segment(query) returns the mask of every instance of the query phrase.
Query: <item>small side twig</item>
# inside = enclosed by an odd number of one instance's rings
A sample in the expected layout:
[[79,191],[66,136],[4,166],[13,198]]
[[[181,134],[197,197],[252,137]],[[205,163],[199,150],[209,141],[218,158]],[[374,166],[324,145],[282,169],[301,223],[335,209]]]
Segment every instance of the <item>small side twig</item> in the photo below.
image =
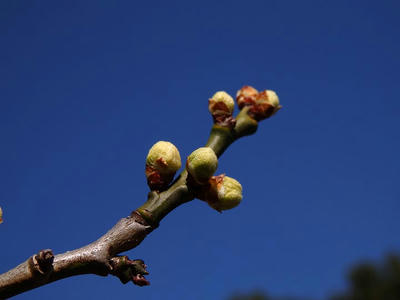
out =
[[30,260],[29,261],[32,272],[34,273],[35,271],[42,275],[48,274],[49,273],[53,270],[53,266],[54,256],[51,249],[46,249],[39,251],[38,254],[32,256]]

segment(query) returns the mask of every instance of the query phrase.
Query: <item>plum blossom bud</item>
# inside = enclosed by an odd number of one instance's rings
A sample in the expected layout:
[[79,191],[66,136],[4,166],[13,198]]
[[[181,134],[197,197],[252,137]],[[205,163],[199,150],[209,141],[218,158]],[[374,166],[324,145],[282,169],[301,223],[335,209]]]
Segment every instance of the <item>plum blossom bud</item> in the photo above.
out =
[[240,183],[236,180],[230,177],[223,175],[214,176],[209,180],[210,185],[208,193],[206,193],[205,200],[210,206],[220,212],[223,210],[227,210],[235,207],[241,203],[242,197],[242,187]]
[[214,94],[212,98],[209,99],[209,111],[212,113],[216,111],[221,110],[229,114],[232,114],[234,109],[234,101],[230,95],[224,91],[219,91]]
[[178,150],[172,143],[164,141],[159,141],[151,147],[148,153],[146,161],[146,175],[148,184],[151,190],[160,190],[166,188],[171,181],[172,181],[176,171],[180,169],[181,165],[181,158]]
[[218,164],[218,159],[214,151],[209,147],[201,147],[196,150],[189,155],[187,159],[186,168],[188,172],[197,184],[204,184],[208,182],[208,181],[216,171]]
[[257,121],[262,120],[268,118],[277,112],[281,107],[279,103],[279,99],[277,95],[274,91],[270,90],[266,90],[261,92],[256,96],[255,103],[249,110],[249,114]]
[[214,94],[212,98],[209,99],[209,103],[208,107],[211,114],[215,123],[219,125],[229,127],[234,127],[235,121],[232,115],[234,108],[234,101],[232,97],[224,91],[219,91]]
[[258,91],[254,88],[250,86],[244,86],[237,92],[236,97],[239,109],[241,109],[245,106],[253,105],[258,94]]
[[2,209],[0,206],[0,225],[3,221],[2,216],[3,214]]
[[281,107],[279,103],[279,99],[276,93],[271,90],[267,90],[260,92],[250,86],[243,86],[237,93],[236,97],[239,108],[241,109],[248,106],[248,115],[257,121],[259,121],[268,118],[277,112]]

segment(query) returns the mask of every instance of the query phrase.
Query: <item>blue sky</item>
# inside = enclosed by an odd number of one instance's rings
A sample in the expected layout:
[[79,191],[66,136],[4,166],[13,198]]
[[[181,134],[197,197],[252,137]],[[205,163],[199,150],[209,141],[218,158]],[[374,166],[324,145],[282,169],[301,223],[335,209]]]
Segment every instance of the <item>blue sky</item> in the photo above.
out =
[[400,123],[399,80],[400,79],[399,1],[226,1],[26,1],[4,0],[0,2],[0,182],[0,199],[5,221],[0,227],[0,273],[15,266],[40,249],[50,248],[59,253],[82,246],[98,238],[116,222],[145,201],[148,190],[145,182],[144,165],[148,149],[158,140],[169,140],[178,147],[183,158],[206,142],[211,124],[206,102],[215,91],[224,90],[233,94],[246,83],[260,89],[273,89],[279,94],[283,108],[277,115],[261,124],[256,135],[237,141],[220,159],[218,172],[237,178],[244,187],[244,199],[239,207],[220,215],[200,201],[194,201],[177,209],[137,248],[128,252],[129,257],[144,259],[149,266],[151,286],[143,288],[122,284],[114,277],[81,276],[60,281],[19,296],[15,299],[117,299],[129,297],[140,299],[223,299],[235,291],[245,291],[261,288],[273,295],[291,295],[321,298],[345,287],[344,273],[354,262],[366,259],[380,260],[386,252],[400,252],[400,190],[399,183]]

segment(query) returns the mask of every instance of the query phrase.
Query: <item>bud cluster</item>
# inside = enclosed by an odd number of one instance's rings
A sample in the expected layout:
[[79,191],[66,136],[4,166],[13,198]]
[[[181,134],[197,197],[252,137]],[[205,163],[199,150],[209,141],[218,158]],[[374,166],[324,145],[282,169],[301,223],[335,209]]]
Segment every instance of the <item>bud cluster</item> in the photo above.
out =
[[248,113],[251,117],[257,121],[259,121],[270,117],[278,111],[281,107],[279,103],[279,99],[276,93],[271,90],[267,90],[259,92],[254,88],[250,86],[243,86],[237,93],[236,98],[239,108],[249,107]]
[[220,212],[223,210],[231,209],[239,204],[242,198],[242,187],[239,182],[232,178],[224,175],[213,176],[218,166],[218,160],[216,155],[212,149],[208,147],[201,147],[190,154],[187,159],[186,168],[188,172],[188,184],[191,185],[195,193],[196,197],[207,202],[210,206]]

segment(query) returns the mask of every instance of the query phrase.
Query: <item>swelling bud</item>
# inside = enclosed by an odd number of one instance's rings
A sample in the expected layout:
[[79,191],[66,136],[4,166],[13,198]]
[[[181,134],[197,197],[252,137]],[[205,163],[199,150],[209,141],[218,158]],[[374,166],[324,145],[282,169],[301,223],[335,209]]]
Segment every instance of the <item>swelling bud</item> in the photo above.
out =
[[193,152],[188,156],[186,164],[186,168],[191,177],[196,183],[201,185],[207,183],[212,176],[215,172],[218,166],[218,159],[215,153],[211,148],[207,147],[201,147]]
[[255,105],[249,109],[249,113],[256,121],[262,120],[268,118],[277,112],[281,108],[277,94],[271,90],[266,90],[259,93],[258,94],[255,99]]
[[209,205],[216,210],[220,212],[226,210],[231,209],[239,205],[242,199],[242,187],[240,183],[233,178],[223,175],[213,176],[210,180],[210,187],[205,199]]
[[179,170],[181,166],[181,158],[178,150],[172,143],[164,141],[159,141],[151,147],[148,153],[146,160],[146,175],[148,184],[151,190],[160,190],[165,189],[172,180],[177,170]]
[[234,127],[235,121],[232,115],[234,108],[234,101],[232,97],[224,91],[218,91],[209,99],[209,103],[208,108],[213,118],[214,123],[226,127]]
[[257,121],[263,120],[270,117],[274,114],[281,108],[277,94],[271,90],[267,90],[260,92],[250,86],[245,86],[237,92],[236,98],[239,108],[241,109],[248,106],[246,113],[252,118]]
[[220,110],[225,112],[229,114],[232,114],[234,109],[234,101],[232,97],[227,93],[224,91],[217,91],[209,100],[209,109],[210,113],[213,113]]
[[236,99],[239,109],[241,109],[245,106],[253,105],[258,94],[258,91],[254,88],[250,86],[244,86],[237,92],[236,97]]

